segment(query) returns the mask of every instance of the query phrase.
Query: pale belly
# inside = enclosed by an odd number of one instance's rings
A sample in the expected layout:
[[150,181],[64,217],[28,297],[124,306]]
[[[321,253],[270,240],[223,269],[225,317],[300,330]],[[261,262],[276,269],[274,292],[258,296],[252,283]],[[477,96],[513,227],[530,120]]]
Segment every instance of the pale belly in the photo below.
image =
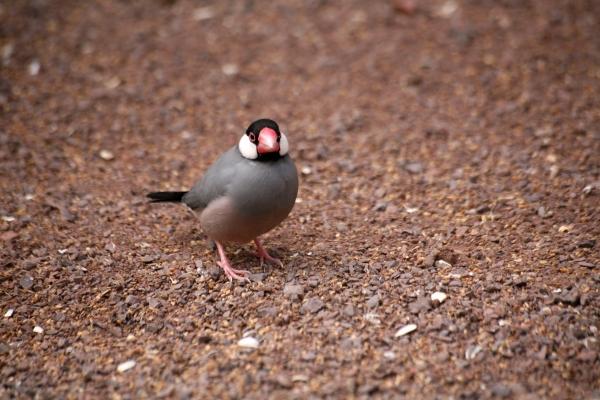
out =
[[237,243],[246,243],[271,230],[283,221],[287,216],[293,207],[293,203],[283,205],[279,204],[279,207],[271,209],[268,213],[251,215],[244,215],[236,210],[228,197],[222,197],[210,203],[208,207],[204,209],[200,212],[200,222],[203,230],[213,240],[224,243],[232,242]]

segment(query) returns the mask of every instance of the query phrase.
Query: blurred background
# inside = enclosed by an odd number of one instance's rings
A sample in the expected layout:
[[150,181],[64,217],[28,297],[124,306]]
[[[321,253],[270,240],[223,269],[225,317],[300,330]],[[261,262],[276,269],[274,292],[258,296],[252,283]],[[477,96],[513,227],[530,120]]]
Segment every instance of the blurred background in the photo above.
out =
[[[598,386],[598,265],[600,144],[600,2],[593,0],[385,0],[232,1],[150,0],[141,1],[5,0],[0,2],[0,298],[5,317],[0,328],[0,394],[59,397],[77,391],[92,396],[201,396],[208,387],[214,397],[264,397],[280,390],[282,396],[386,396],[471,398],[512,396],[585,398]],[[214,257],[198,226],[183,207],[149,207],[143,197],[148,191],[188,189],[217,156],[235,143],[253,119],[274,118],[288,136],[301,177],[299,200],[291,217],[265,240],[286,262],[286,270],[261,271],[245,247],[232,260],[256,272],[250,285],[230,287],[214,267]],[[261,351],[239,352],[233,344],[248,331],[261,338]],[[394,338],[397,329],[412,322],[419,326],[413,336]],[[449,295],[443,306],[429,299],[436,290]],[[138,363],[127,374],[116,368],[130,359]]]

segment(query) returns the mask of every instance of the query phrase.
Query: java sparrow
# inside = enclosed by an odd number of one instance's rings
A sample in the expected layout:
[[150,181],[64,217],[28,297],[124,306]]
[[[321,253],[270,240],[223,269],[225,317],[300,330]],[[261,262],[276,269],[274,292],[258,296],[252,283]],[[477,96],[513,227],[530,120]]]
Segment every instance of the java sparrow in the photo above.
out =
[[227,243],[245,243],[253,240],[257,248],[257,255],[262,263],[266,261],[283,265],[281,261],[269,255],[261,243],[258,237],[274,228],[286,218],[293,208],[298,193],[298,175],[294,162],[288,154],[289,146],[287,137],[281,132],[277,123],[269,119],[259,119],[250,125],[239,141],[212,164],[201,179],[187,192],[154,192],[147,195],[154,202],[182,202],[198,214],[201,227],[210,239],[215,240],[220,260],[218,264],[228,277],[242,280],[247,278],[249,271],[234,269],[226,256],[223,245]]

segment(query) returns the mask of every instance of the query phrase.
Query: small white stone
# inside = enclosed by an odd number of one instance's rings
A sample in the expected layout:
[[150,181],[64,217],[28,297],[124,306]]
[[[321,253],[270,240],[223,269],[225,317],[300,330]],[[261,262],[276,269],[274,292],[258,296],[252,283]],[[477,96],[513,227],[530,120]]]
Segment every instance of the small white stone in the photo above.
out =
[[117,88],[121,83],[121,79],[115,76],[109,79],[104,82],[104,85],[106,88],[111,90]]
[[132,360],[129,360],[119,364],[117,368],[117,371],[121,373],[131,369],[136,366],[136,361]]
[[246,348],[250,348],[255,349],[259,347],[259,342],[256,338],[249,336],[248,336],[239,340],[237,344],[238,346]]
[[40,70],[41,66],[38,60],[34,60],[29,64],[28,69],[28,71],[31,76],[33,76],[38,75],[38,74]]
[[416,330],[417,329],[417,325],[415,324],[409,324],[404,326],[397,331],[394,336],[396,338],[404,336]]
[[1,55],[2,53],[2,60],[5,65],[8,64],[13,53],[14,49],[14,45],[11,43],[6,43],[2,48]]
[[35,195],[33,194],[29,194],[25,195],[25,200],[30,201],[34,199],[35,197]]
[[132,341],[136,339],[136,338],[133,334],[129,334],[126,338],[127,341]]
[[546,306],[541,309],[541,312],[546,315],[550,315],[552,314],[552,310],[551,308]]
[[34,334],[35,333],[42,334],[44,331],[45,330],[41,327],[36,325],[33,329]]
[[198,21],[202,21],[210,19],[214,17],[215,13],[213,8],[209,6],[205,7],[201,7],[194,10],[192,16],[193,20]]
[[5,313],[4,316],[5,318],[9,318],[13,315],[14,311],[14,309],[10,308],[12,309],[8,309]]
[[191,139],[193,136],[193,135],[190,131],[186,130],[185,130],[180,133],[182,139],[187,140]]
[[67,249],[58,249],[58,253],[61,254],[65,254],[67,251]]
[[2,220],[6,222],[11,222],[15,221],[15,217],[9,216],[2,216]]
[[436,301],[440,303],[442,303],[446,300],[447,296],[444,292],[433,292],[431,296],[431,300],[432,302]]
[[306,382],[309,380],[308,376],[300,374],[297,374],[292,376],[292,382]]
[[456,12],[458,8],[458,4],[456,2],[452,0],[448,0],[441,6],[437,13],[440,17],[448,18],[449,17]]
[[379,318],[379,315],[374,313],[368,313],[364,315],[365,320],[375,325],[379,325],[381,322]]
[[301,173],[304,175],[308,175],[312,173],[312,169],[310,167],[306,166],[304,166],[303,168],[302,166]]
[[102,149],[99,154],[102,159],[108,161],[114,159],[114,155],[110,150]]
[[440,259],[435,261],[435,266],[438,268],[443,268],[452,267],[452,265],[446,261],[442,259]]
[[296,197],[295,203],[299,203],[298,204],[303,202],[303,199],[302,199],[298,197],[297,199]]
[[387,351],[383,353],[384,358],[392,360],[396,358],[396,354],[392,351]]
[[411,207],[405,206],[405,211],[410,214],[415,213],[419,211],[419,209],[415,207]]
[[476,346],[470,346],[465,352],[465,357],[467,360],[471,360],[475,358],[482,350],[482,347],[478,345],[474,345]]
[[559,232],[562,233],[569,232],[573,229],[574,225],[570,224],[568,225],[561,225],[558,229]]
[[239,73],[239,68],[236,64],[230,63],[229,63],[222,66],[222,72],[227,76],[231,76],[235,75]]

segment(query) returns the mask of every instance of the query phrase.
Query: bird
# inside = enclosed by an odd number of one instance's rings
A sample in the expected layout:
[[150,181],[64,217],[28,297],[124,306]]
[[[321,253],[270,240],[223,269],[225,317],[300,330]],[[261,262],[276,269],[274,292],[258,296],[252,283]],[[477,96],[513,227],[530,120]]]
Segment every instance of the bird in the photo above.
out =
[[248,280],[249,270],[235,269],[227,257],[224,246],[233,243],[241,244],[253,241],[256,246],[261,267],[265,261],[283,266],[282,261],[270,255],[263,246],[259,237],[276,227],[289,215],[296,201],[299,186],[297,169],[289,153],[289,144],[287,136],[281,132],[278,124],[272,119],[262,118],[251,123],[237,143],[219,157],[189,191],[165,191],[148,193],[147,197],[154,203],[168,202],[181,203],[192,209],[199,218],[200,225],[205,234],[216,243],[217,251],[220,259],[217,263],[230,280]]

